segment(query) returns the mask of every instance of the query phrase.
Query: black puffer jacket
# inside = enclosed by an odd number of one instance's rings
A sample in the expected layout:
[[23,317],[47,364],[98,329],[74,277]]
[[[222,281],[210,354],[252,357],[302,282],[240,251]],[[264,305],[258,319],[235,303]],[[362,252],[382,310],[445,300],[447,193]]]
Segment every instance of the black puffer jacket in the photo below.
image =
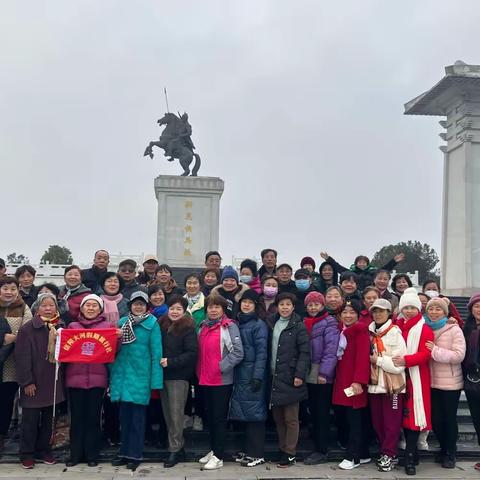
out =
[[[307,398],[306,378],[310,364],[310,349],[309,340],[306,328],[299,314],[293,313],[287,326],[281,333],[278,345],[275,366],[275,371],[273,372],[270,403],[271,407],[291,404],[303,400]],[[272,334],[274,325],[279,318],[279,314],[276,315],[267,320]],[[302,379],[304,383],[298,387],[294,387],[294,377]],[[269,343],[271,348],[271,334]]]
[[90,268],[81,270],[82,283],[89,289],[90,289],[92,293],[97,294],[101,293],[101,286],[103,283],[103,281],[108,272],[106,269],[100,269],[94,265]]

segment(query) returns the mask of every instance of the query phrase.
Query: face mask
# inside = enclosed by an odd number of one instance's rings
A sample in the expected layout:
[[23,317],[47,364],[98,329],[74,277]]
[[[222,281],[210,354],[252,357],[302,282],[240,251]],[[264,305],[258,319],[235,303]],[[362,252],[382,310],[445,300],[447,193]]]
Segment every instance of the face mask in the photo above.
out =
[[265,297],[268,298],[272,298],[276,296],[278,292],[278,288],[277,287],[273,287],[265,286],[267,287],[263,287],[263,292]]
[[310,281],[307,279],[299,279],[294,281],[297,289],[301,291],[304,291],[308,289],[310,285]]
[[439,292],[435,290],[428,290],[424,292],[430,299],[439,297]]
[[240,275],[239,278],[240,282],[245,283],[247,284],[251,282],[253,278],[251,275]]

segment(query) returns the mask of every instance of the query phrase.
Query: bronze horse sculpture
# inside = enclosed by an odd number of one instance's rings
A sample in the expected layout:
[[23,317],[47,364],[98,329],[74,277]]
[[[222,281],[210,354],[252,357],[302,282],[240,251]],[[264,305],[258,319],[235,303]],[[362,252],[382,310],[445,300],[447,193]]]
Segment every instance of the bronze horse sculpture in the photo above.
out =
[[[153,147],[156,146],[164,150],[164,156],[170,161],[178,159],[184,171],[180,176],[197,176],[201,164],[201,160],[199,155],[193,151],[195,147],[191,139],[192,128],[188,121],[188,114],[178,115],[169,112],[156,122],[161,126],[166,125],[158,141],[151,141],[144,152],[144,156],[154,157],[153,151]],[[195,157],[195,162],[191,173],[190,171],[190,165]]]

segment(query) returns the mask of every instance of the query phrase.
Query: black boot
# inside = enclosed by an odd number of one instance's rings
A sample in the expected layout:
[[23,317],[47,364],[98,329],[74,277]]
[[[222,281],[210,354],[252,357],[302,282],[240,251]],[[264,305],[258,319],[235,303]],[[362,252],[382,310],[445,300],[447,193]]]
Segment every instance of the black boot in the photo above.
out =
[[133,473],[137,469],[141,462],[137,460],[129,460],[126,466],[126,468],[132,471]]
[[179,462],[181,461],[185,461],[185,451],[186,450],[182,449],[180,451],[176,452],[172,452],[170,453],[168,458],[164,463],[164,468],[170,468],[174,466]]
[[412,453],[407,453],[405,459],[405,473],[408,475],[416,475],[415,459],[415,455]]
[[127,465],[128,461],[126,458],[122,457],[117,457],[111,462],[112,466],[120,466]]
[[446,454],[444,450],[441,450],[441,451],[435,454],[434,457],[434,461],[435,463],[442,464],[444,460]]
[[455,468],[456,464],[456,461],[455,454],[447,452],[443,458],[442,462],[441,463],[442,468],[451,469]]

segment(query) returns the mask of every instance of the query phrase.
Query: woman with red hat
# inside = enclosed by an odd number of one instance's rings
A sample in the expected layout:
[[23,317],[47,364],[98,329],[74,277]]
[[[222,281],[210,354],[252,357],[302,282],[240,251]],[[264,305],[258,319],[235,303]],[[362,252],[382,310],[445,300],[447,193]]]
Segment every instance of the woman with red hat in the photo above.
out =
[[337,359],[336,355],[340,333],[337,320],[325,308],[325,299],[322,293],[316,292],[310,292],[305,299],[307,314],[304,321],[310,340],[311,359],[310,370],[306,379],[308,391],[309,408],[312,418],[313,427],[312,431],[314,444],[314,451],[303,461],[307,465],[314,465],[327,462],[331,401]]

